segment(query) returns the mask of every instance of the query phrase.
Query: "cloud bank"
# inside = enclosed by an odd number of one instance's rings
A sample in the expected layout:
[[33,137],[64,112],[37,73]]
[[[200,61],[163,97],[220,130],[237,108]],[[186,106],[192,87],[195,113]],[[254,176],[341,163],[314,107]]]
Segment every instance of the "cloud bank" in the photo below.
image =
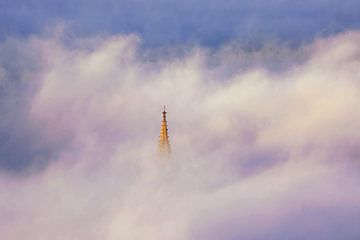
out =
[[[179,56],[175,53],[165,55],[154,50],[139,49],[140,39],[135,35],[86,38],[67,43],[56,37],[33,37],[26,40],[9,40],[1,45],[1,116],[0,233],[7,240],[26,239],[175,239],[356,239],[360,237],[359,145],[360,141],[359,119],[360,32],[349,32],[335,36],[318,39],[296,51],[282,46],[270,46],[254,52],[245,51],[235,44],[225,46],[217,51],[197,47]],[[168,162],[157,158],[156,149],[163,104],[167,105],[172,157]]]

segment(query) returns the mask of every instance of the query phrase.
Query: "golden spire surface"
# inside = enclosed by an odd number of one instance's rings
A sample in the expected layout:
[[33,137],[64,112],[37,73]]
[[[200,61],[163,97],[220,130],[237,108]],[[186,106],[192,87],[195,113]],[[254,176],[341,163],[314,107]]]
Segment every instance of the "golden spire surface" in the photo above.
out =
[[166,113],[166,108],[164,105],[164,109],[162,113],[162,121],[159,139],[158,150],[160,156],[163,157],[170,157],[171,151],[170,146],[168,133],[168,129],[166,117],[167,111]]

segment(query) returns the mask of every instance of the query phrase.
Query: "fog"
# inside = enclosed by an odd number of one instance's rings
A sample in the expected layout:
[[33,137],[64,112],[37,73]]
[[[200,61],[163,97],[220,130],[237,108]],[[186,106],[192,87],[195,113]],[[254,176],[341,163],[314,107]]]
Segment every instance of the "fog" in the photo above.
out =
[[[360,237],[359,143],[360,61],[360,33],[355,31],[316,40],[300,48],[294,49],[275,44],[251,52],[232,42],[216,50],[204,47],[170,48],[165,51],[141,48],[141,37],[134,35],[114,35],[72,39],[69,44],[61,32],[52,36],[33,36],[22,40],[9,39],[0,45],[1,116],[0,229],[2,238],[10,240],[21,239],[133,239],[180,239],[356,239]],[[168,161],[157,157],[157,145],[163,104],[167,106],[169,130],[172,155]]]

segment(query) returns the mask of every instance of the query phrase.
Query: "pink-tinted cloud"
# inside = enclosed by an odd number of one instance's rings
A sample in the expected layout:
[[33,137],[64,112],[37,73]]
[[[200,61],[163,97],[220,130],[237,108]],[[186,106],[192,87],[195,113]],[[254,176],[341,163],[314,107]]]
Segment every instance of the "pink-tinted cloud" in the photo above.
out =
[[[28,141],[36,147],[22,151],[30,163],[25,172],[14,174],[4,171],[0,175],[0,231],[3,238],[11,240],[21,239],[174,239],[356,239],[360,237],[358,226],[360,220],[359,131],[359,90],[360,32],[350,32],[332,38],[320,39],[294,52],[278,45],[281,55],[291,61],[284,68],[274,70],[268,62],[279,57],[279,52],[266,49],[256,52],[247,52],[230,45],[216,52],[195,48],[187,56],[171,57],[149,50],[139,50],[139,37],[131,35],[78,40],[68,45],[57,38],[33,38],[15,43],[9,42],[20,56],[24,55],[36,62],[35,67],[30,68],[32,61],[24,61],[16,70],[20,83],[13,89],[21,96],[20,111],[8,98],[6,119],[8,126],[17,114],[25,117],[18,122],[27,123],[11,136],[19,140],[25,133],[27,141],[14,141],[15,149],[21,150]],[[169,129],[173,153],[170,162],[163,162],[155,156],[162,107],[165,103],[168,108]],[[1,81],[9,80],[10,69],[4,63],[0,69]],[[37,168],[39,160],[43,168]]]

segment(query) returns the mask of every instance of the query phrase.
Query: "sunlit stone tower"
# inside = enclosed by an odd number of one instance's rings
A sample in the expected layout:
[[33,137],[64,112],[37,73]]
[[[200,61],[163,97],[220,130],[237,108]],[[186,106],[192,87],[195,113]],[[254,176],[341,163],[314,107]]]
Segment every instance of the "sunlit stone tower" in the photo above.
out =
[[169,158],[171,153],[170,145],[169,140],[167,123],[166,116],[166,109],[164,105],[164,109],[162,113],[162,122],[161,127],[159,140],[158,149],[159,156]]

